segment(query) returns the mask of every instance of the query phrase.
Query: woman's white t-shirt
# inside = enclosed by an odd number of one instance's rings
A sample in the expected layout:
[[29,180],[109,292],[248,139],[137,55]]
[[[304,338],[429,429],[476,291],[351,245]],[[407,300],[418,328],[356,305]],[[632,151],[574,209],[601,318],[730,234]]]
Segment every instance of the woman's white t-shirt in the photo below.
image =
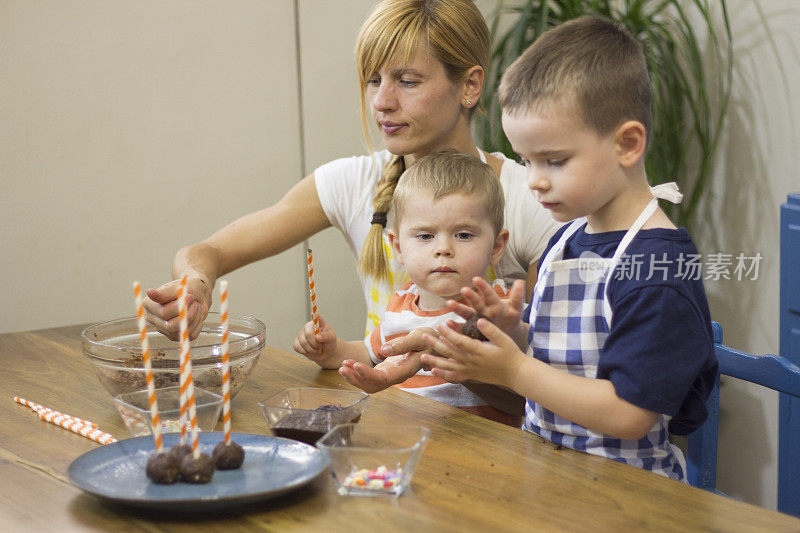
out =
[[[382,169],[392,156],[386,149],[371,155],[349,157],[335,160],[318,167],[314,172],[315,184],[322,207],[330,223],[341,231],[357,260],[370,228],[373,211],[372,203]],[[536,200],[527,185],[525,168],[499,152],[492,155],[503,160],[500,176],[505,198],[504,226],[509,232],[509,242],[499,263],[490,274],[490,278],[502,278],[509,288],[515,279],[526,279],[529,266],[538,261],[550,238],[560,226]],[[384,229],[384,251],[390,271],[390,282],[378,282],[359,273],[368,311],[366,334],[369,334],[382,317],[390,296],[405,285],[409,280],[403,268],[392,255],[386,230]],[[392,226],[393,214],[390,210],[388,226]]]

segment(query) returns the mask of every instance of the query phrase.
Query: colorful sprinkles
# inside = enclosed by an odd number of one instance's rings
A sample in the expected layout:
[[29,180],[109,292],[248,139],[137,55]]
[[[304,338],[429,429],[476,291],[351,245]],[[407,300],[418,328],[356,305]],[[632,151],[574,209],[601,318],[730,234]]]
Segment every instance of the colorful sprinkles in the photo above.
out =
[[[162,432],[179,432],[181,427],[180,420],[163,420],[161,423],[161,428]],[[190,424],[188,422],[186,423],[187,431],[190,427]]]
[[343,486],[351,488],[380,491],[386,491],[394,489],[401,481],[403,473],[402,468],[394,470],[389,470],[383,465],[374,469],[364,469],[358,470],[350,474],[344,481]]

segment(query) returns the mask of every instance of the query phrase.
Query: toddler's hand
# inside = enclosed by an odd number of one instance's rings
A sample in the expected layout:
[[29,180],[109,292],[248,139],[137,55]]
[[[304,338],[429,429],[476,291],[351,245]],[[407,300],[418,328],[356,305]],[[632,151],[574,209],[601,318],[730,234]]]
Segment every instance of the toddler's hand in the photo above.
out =
[[313,321],[307,322],[303,328],[298,333],[293,343],[293,349],[298,353],[317,363],[329,356],[336,350],[338,339],[334,331],[331,326],[327,324],[323,318],[319,315],[319,334],[315,334],[314,325]]
[[422,367],[419,353],[415,352],[402,355],[387,357],[384,361],[373,367],[350,359],[344,360],[339,372],[349,383],[371,394],[385,389],[393,385],[401,383],[418,372]]
[[438,335],[434,329],[429,327],[422,327],[414,330],[402,337],[399,337],[390,341],[381,346],[380,353],[375,355],[381,358],[406,354],[410,352],[430,352],[432,348],[423,338],[424,334]]

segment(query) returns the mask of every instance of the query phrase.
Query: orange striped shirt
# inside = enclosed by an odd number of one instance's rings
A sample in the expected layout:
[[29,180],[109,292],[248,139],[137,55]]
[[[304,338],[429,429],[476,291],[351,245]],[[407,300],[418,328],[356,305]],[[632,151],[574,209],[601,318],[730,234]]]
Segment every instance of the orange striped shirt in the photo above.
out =
[[[394,294],[389,300],[382,320],[365,341],[370,357],[375,364],[384,361],[375,354],[380,353],[380,347],[388,341],[403,336],[420,327],[434,328],[448,320],[463,322],[461,317],[445,308],[433,311],[422,310],[416,305],[419,298],[419,287],[410,281]],[[492,420],[518,426],[519,422],[518,417],[514,417],[489,405],[482,399],[460,384],[450,383],[426,370],[420,370],[413,376],[395,387],[412,393],[431,398]],[[507,297],[508,293],[503,280],[495,280],[492,287],[500,297]]]

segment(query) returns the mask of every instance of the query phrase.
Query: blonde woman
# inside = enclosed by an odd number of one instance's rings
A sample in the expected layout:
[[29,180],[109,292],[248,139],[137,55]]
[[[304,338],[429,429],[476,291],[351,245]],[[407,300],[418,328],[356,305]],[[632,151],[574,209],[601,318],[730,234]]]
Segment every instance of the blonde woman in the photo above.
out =
[[[386,150],[367,155],[341,159],[322,165],[292,188],[277,204],[238,219],[201,242],[181,249],[174,257],[172,278],[188,277],[190,336],[197,337],[211,304],[213,287],[218,277],[253,262],[278,254],[330,226],[338,227],[359,258],[359,273],[368,307],[367,332],[371,331],[383,314],[389,296],[409,281],[402,267],[392,257],[386,233],[393,191],[403,171],[424,155],[449,148],[477,156],[490,165],[503,186],[506,201],[505,220],[511,237],[502,260],[486,277],[503,278],[509,286],[514,279],[535,279],[537,261],[557,226],[526,188],[525,168],[499,154],[486,154],[475,145],[470,130],[470,118],[479,105],[490,55],[490,37],[484,19],[471,0],[387,0],[377,5],[362,27],[355,50],[362,100],[362,121],[365,131],[370,120],[380,129]],[[148,321],[163,333],[176,339],[179,328],[177,301],[178,281],[172,281],[147,292]]]

